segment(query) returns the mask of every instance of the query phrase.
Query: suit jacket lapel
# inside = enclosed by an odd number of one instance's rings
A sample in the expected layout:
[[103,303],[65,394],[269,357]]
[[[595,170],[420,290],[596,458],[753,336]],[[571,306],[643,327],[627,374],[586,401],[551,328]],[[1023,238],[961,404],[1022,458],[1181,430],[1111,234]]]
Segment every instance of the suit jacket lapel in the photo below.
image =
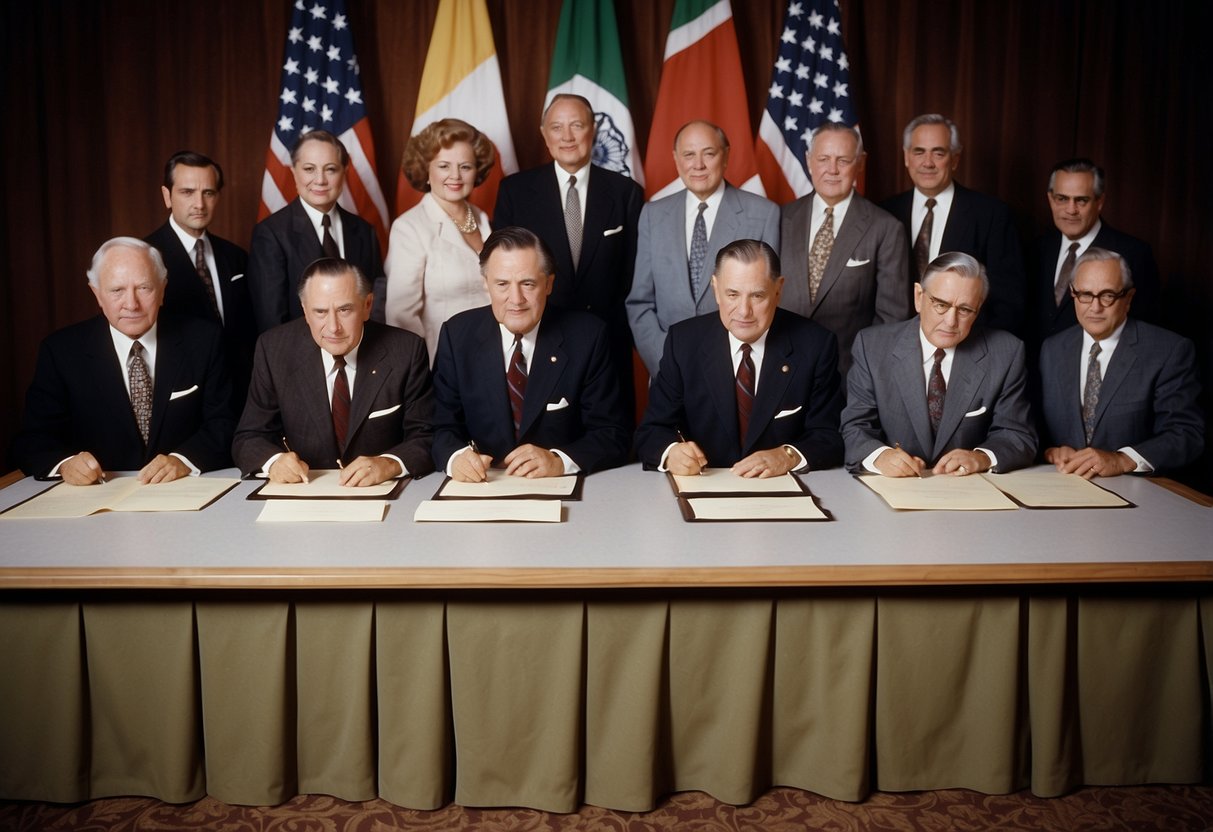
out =
[[613,213],[614,199],[595,167],[591,164],[587,192],[587,203],[585,207],[585,219],[583,225],[582,245],[577,272],[579,278],[588,272],[599,244],[602,240],[604,232],[608,230],[607,224],[609,218]]
[[[309,432],[318,446],[326,446],[339,454],[333,430],[331,404],[324,367],[319,348],[312,339],[307,330],[303,329],[301,333],[301,347],[296,356],[296,361],[289,378],[297,379],[297,397],[302,410],[306,413],[309,426]],[[321,452],[322,460],[329,455]],[[329,466],[326,459],[324,466]]]
[[351,404],[346,446],[341,451],[353,445],[358,432],[365,422],[380,389],[385,382],[389,371],[382,368],[387,356],[386,351],[368,330],[364,330],[364,338],[359,350],[357,372]]
[[836,230],[834,243],[822,279],[813,308],[815,312],[825,298],[842,277],[845,267],[856,247],[863,238],[871,222],[872,216],[865,201],[856,194],[852,199],[841,227]]
[[[108,323],[104,317],[98,316],[94,319],[96,325],[90,333],[88,343],[81,362],[87,369],[87,376],[96,380],[96,388],[99,392],[98,411],[115,414],[114,423],[121,425],[121,429],[127,440],[137,446],[142,445],[126,385],[126,367],[120,362],[114,349]],[[156,409],[154,403],[153,416]]]
[[[338,205],[336,209],[340,212],[342,223],[342,234],[344,245],[343,251],[346,260],[353,263],[360,263],[370,261],[369,242],[358,226],[355,221],[355,215]],[[368,279],[375,280],[375,275],[367,275]]]
[[778,405],[782,401],[791,378],[792,343],[777,321],[768,332],[762,366],[753,406],[747,435],[743,440],[743,455],[755,451],[754,444],[772,422]]
[[[740,199],[732,187],[726,184],[721,203],[718,209],[708,241],[707,249],[709,253],[717,251],[737,239],[741,222],[740,215],[744,212]],[[693,299],[693,305],[697,307],[700,300],[707,293],[714,264],[705,260],[699,291]],[[684,240],[682,251],[688,251],[685,242],[685,202],[683,202],[679,218]],[[687,286],[689,287],[689,263]]]
[[1066,426],[1062,436],[1072,436],[1083,437],[1084,431],[1082,420],[1081,387],[1082,383],[1081,370],[1082,329],[1072,329],[1064,335],[1055,374],[1058,383],[1050,390],[1044,391],[1045,401],[1050,401],[1063,412]]
[[[918,335],[920,328],[919,319],[915,317],[904,324],[903,334],[894,345],[891,357],[893,376],[907,413],[919,448],[930,450],[933,446],[933,439],[927,407],[922,353]],[[890,443],[900,442],[899,437],[888,435],[888,426],[885,426],[886,440]]]
[[[945,397],[944,408],[939,429],[936,435],[931,459],[937,459],[959,427],[965,414],[971,411],[977,392],[981,389],[985,375],[986,343],[984,338],[972,337],[957,346],[953,356],[951,369]],[[992,402],[986,406],[993,406]]]
[[741,447],[737,415],[736,392],[736,380],[732,364],[728,331],[722,326],[712,328],[711,335],[704,341],[704,359],[700,364],[703,388],[709,395],[717,412],[718,421],[733,447]]
[[[299,198],[292,204],[291,231],[294,245],[301,259],[306,265],[323,256],[323,251],[317,234]],[[347,247],[347,260],[350,252]]]
[[[561,179],[557,176],[555,163],[549,163],[544,169],[542,175],[535,180],[531,205],[538,216],[536,226],[542,228],[551,228],[554,232],[549,239],[558,274],[567,274],[575,280],[572,265],[572,256],[564,219]],[[583,247],[585,237],[583,232]]]
[[1120,340],[1105,370],[1096,407],[1094,429],[1097,429],[1110,403],[1137,360],[1137,329],[1135,321],[1130,318],[1123,329]]
[[158,327],[156,357],[153,378],[153,406],[149,429],[148,448],[155,447],[166,417],[166,412],[175,383],[182,377],[185,352],[185,347],[180,338],[180,334],[161,322]]
[[[954,190],[953,199],[941,239],[940,252],[944,252],[961,250],[963,241],[973,238],[971,234],[964,233],[973,224],[973,217],[970,208],[968,191],[958,184],[954,184]],[[911,251],[914,241],[910,239]]]
[[563,333],[560,328],[542,320],[538,333],[535,348],[528,371],[528,377],[519,432],[520,436],[525,435],[544,412],[557,383],[568,364],[568,357],[563,347]]

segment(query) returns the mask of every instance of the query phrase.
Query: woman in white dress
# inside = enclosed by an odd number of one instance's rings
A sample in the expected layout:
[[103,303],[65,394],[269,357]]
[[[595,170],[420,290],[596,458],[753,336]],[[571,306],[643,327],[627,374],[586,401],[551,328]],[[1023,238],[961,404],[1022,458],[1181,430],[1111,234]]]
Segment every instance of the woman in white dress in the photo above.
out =
[[387,279],[386,322],[421,335],[426,341],[432,366],[442,323],[456,313],[490,303],[479,269],[478,254],[490,232],[487,215],[468,201],[471,191],[485,179],[496,160],[492,142],[469,123],[451,117],[431,124],[407,142],[403,160],[403,173],[414,188],[425,193],[421,202],[397,218],[391,228],[386,267]]

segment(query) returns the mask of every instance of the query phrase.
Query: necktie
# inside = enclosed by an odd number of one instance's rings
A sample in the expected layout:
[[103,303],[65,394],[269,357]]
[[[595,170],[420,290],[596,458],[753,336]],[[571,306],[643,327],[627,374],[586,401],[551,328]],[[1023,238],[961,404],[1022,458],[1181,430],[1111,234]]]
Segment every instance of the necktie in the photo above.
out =
[[1088,366],[1085,381],[1082,406],[1082,415],[1085,439],[1087,446],[1091,443],[1095,421],[1095,415],[1098,404],[1101,385],[1101,370],[1098,357],[1101,351],[1100,343],[1094,342],[1090,348]]
[[930,247],[933,228],[933,208],[937,204],[935,198],[928,198],[925,203],[927,210],[914,245],[914,256],[918,279],[921,280],[930,260]]
[[339,450],[343,450],[346,444],[349,421],[351,395],[345,370],[346,360],[343,355],[334,356],[334,362],[336,373],[334,380],[331,406],[334,434]]
[[809,264],[809,279],[810,301],[815,302],[832,249],[834,239],[832,207],[827,206],[825,210],[825,217],[815,237],[810,251]]
[[942,362],[945,356],[945,351],[941,348],[937,348],[934,354],[934,362],[929,379],[927,391],[927,397],[928,411],[933,433],[937,432],[941,422],[944,406],[946,387],[942,371]]
[[742,450],[744,450],[746,437],[748,430],[755,392],[755,368],[751,356],[751,344],[742,344],[741,349],[742,356],[738,366],[735,385],[738,415],[739,436]]
[[576,176],[569,176],[565,208],[565,223],[574,270],[578,267],[583,235],[580,201],[579,193],[576,188]]
[[698,212],[694,223],[690,250],[689,263],[690,280],[693,299],[698,299],[702,284],[702,272],[707,250],[707,237],[704,213],[708,206],[706,202],[700,202],[698,206]]
[[1066,257],[1061,266],[1055,286],[1055,304],[1060,307],[1068,294],[1069,290],[1070,279],[1075,265],[1077,250],[1080,244],[1074,241],[1070,246]]
[[341,255],[337,244],[331,233],[331,218],[328,213],[322,216],[323,239],[322,240],[322,249],[325,257],[339,259]]
[[152,400],[153,386],[147,364],[144,358],[144,347],[137,339],[132,346],[127,358],[127,368],[131,403],[138,429],[145,445],[148,443],[150,421],[152,410]]
[[507,382],[516,441],[518,437],[528,376],[526,363],[522,348],[522,335],[515,335],[514,347],[507,375]]
[[214,282],[205,257],[205,245],[200,237],[196,242],[194,249],[196,271],[205,289],[210,302],[211,308],[217,320],[220,319]]

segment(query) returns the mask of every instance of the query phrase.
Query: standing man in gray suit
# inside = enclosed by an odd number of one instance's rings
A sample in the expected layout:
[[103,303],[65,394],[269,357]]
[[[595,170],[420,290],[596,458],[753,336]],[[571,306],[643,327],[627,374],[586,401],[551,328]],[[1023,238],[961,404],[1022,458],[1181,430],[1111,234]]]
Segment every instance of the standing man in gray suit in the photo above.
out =
[[734,188],[723,180],[729,157],[729,140],[721,128],[707,121],[693,121],[683,126],[675,136],[674,160],[686,190],[644,205],[640,215],[635,269],[632,288],[626,300],[628,320],[640,355],[652,378],[657,374],[667,331],[674,323],[718,309],[714,295],[709,289],[715,258],[720,249],[737,239],[757,239],[779,249],[779,208],[764,198]]
[[934,474],[969,475],[992,470],[1002,473],[1032,464],[1037,445],[1028,410],[1024,344],[1009,333],[972,326],[990,290],[984,267],[969,255],[952,251],[930,262],[921,282],[915,285],[915,304],[920,316],[908,321],[864,329],[855,338],[853,367],[848,377],[848,396],[842,419],[846,466],[853,472],[866,471],[892,477],[921,476],[929,466]]
[[904,228],[894,217],[854,192],[854,185],[863,167],[865,156],[860,135],[855,128],[828,122],[815,130],[806,156],[815,192],[782,207],[781,255],[786,281],[781,305],[813,320],[836,334],[839,344],[839,367],[844,380],[851,365],[851,346],[859,330],[871,325],[902,321],[910,316],[911,279],[909,273],[908,245]]

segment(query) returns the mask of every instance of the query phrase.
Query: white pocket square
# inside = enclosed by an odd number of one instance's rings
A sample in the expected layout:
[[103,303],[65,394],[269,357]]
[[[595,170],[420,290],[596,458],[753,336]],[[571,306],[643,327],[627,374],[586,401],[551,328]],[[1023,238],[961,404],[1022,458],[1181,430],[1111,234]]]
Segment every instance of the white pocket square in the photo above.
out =
[[550,412],[553,411],[557,411],[569,407],[569,403],[566,398],[562,397],[558,402],[546,404],[546,410]]
[[851,258],[847,260],[846,267],[856,267],[865,265],[871,262],[870,259],[859,260]]
[[242,273],[231,276],[229,280],[233,282],[244,278],[244,273]]
[[190,395],[199,389],[196,384],[187,389],[178,391],[173,391],[170,395],[170,401]]
[[400,409],[401,403],[391,407],[375,411],[369,414],[368,419],[372,419],[388,415]]
[[978,416],[986,412],[987,408],[983,406],[975,410],[964,414],[964,418],[966,418]]
[[778,412],[774,418],[775,420],[780,419],[785,417],[790,416],[800,411],[803,406],[797,406],[796,408],[783,410]]
[[624,228],[622,225],[618,226],[618,227],[604,231],[603,236],[606,237],[614,235],[622,232]]

